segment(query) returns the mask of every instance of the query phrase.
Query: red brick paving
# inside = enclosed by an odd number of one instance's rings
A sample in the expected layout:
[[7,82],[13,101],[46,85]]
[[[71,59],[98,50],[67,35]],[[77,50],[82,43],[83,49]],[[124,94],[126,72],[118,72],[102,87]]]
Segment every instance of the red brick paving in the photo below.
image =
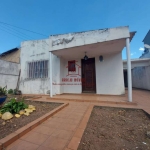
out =
[[[7,150],[35,150],[33,149],[42,150],[76,150],[77,148],[85,128],[89,118],[93,105],[108,106],[116,107],[141,108],[150,113],[150,91],[138,90],[133,90],[133,102],[137,102],[137,105],[129,105],[115,104],[103,103],[81,102],[73,102],[69,101],[69,106],[68,106],[40,125],[28,133],[12,144],[7,147]],[[126,96],[105,96],[105,100],[106,99],[110,101],[123,101],[128,98],[127,97],[127,91],[125,95]],[[40,99],[37,100],[39,101],[52,101],[46,99],[46,96],[44,96]],[[84,99],[88,98],[88,100],[90,96],[86,95],[84,95]],[[102,98],[98,98],[96,99],[100,99]],[[72,97],[71,94],[70,97]]]

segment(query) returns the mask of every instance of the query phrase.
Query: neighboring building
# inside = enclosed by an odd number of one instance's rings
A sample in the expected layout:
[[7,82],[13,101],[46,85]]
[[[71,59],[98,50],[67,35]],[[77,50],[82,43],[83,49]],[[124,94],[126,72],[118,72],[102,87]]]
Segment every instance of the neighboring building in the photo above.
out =
[[142,55],[139,60],[143,59],[144,61],[144,58],[146,63],[147,61],[147,65],[143,66],[138,66],[133,69],[132,70],[132,81],[133,87],[139,88],[142,89],[150,90],[150,60],[149,62],[150,58],[150,29],[143,40],[144,44],[144,49],[145,49],[143,54]]
[[12,49],[7,51],[1,54],[0,55],[0,86],[3,87],[7,85],[7,89],[14,89],[18,88],[19,79],[20,67],[20,49],[18,48],[14,48]]
[[143,41],[144,43],[144,50],[145,48],[144,52],[140,58],[150,58],[150,30],[149,30],[145,37]]
[[[139,59],[135,59],[131,60],[132,76],[132,87],[142,89],[150,90],[150,29],[149,31],[146,35],[143,41],[144,43],[144,49],[145,49],[143,54],[141,55]],[[127,81],[127,70],[126,65],[127,67],[127,61],[123,61],[124,71],[124,80],[126,88],[128,86]]]
[[[118,28],[103,29],[91,31],[81,32],[50,36],[49,39],[30,41],[26,41],[21,43],[21,68],[20,85],[20,89],[23,94],[45,94],[50,93],[51,97],[56,94],[69,93],[91,93],[113,95],[120,95],[125,94],[124,79],[123,74],[122,51],[124,47],[127,47],[128,60],[129,64],[130,64],[130,56],[129,43],[135,34],[135,32],[130,32],[128,27],[116,27]],[[129,86],[129,95],[132,96],[131,86]],[[128,66],[130,77],[130,65]],[[131,81],[129,78],[129,84]]]
[[10,62],[3,60],[0,59],[0,86],[3,87],[7,86],[8,91],[10,89],[16,89],[17,87],[19,75],[20,65],[21,64]]
[[[131,61],[132,77],[132,87],[137,88],[143,89],[150,90],[150,58],[141,58],[139,59],[132,59]],[[127,87],[128,86],[127,81],[127,61],[125,60],[123,61],[124,77],[125,87]]]
[[0,59],[3,60],[16,63],[20,63],[20,49],[18,48],[14,48],[12,49],[7,51],[1,54],[0,55]]

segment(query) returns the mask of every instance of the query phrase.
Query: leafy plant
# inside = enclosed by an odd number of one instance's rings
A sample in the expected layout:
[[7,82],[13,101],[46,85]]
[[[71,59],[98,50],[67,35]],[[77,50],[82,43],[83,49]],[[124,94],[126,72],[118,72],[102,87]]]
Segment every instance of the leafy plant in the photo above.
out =
[[24,109],[29,107],[28,106],[28,105],[24,103],[24,102],[23,98],[22,101],[16,101],[15,97],[14,99],[13,97],[9,102],[5,103],[0,110],[0,111],[2,114],[6,112],[15,113],[19,113],[19,111]]
[[9,89],[8,92],[8,94],[13,94],[14,93],[13,89]]
[[7,86],[3,87],[4,88],[0,87],[0,96],[6,96],[7,94]]

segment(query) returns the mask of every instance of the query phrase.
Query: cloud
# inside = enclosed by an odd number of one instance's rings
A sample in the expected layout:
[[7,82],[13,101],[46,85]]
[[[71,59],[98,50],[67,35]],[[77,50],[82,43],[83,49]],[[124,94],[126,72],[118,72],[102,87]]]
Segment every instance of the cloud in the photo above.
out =
[[136,53],[137,52],[133,52],[132,54],[131,52],[131,56],[135,55]]
[[140,47],[139,49],[140,51],[144,51],[144,48]]

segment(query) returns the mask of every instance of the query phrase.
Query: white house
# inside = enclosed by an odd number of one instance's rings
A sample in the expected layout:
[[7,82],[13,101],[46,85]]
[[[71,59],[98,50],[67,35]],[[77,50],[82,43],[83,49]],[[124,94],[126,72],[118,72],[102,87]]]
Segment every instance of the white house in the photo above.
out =
[[123,74],[122,51],[125,46],[127,49],[127,59],[128,79],[129,101],[132,101],[132,88],[131,73],[130,50],[130,42],[136,32],[130,32],[129,27],[125,26],[126,27],[121,27],[113,28],[82,32],[64,34],[60,35],[53,35],[49,37],[49,39],[40,40],[32,41],[26,41],[21,43],[21,66],[20,85],[20,89],[23,94],[46,94],[50,93],[51,98],[55,94],[70,93],[91,93],[113,95],[121,95],[125,93],[124,80]]

